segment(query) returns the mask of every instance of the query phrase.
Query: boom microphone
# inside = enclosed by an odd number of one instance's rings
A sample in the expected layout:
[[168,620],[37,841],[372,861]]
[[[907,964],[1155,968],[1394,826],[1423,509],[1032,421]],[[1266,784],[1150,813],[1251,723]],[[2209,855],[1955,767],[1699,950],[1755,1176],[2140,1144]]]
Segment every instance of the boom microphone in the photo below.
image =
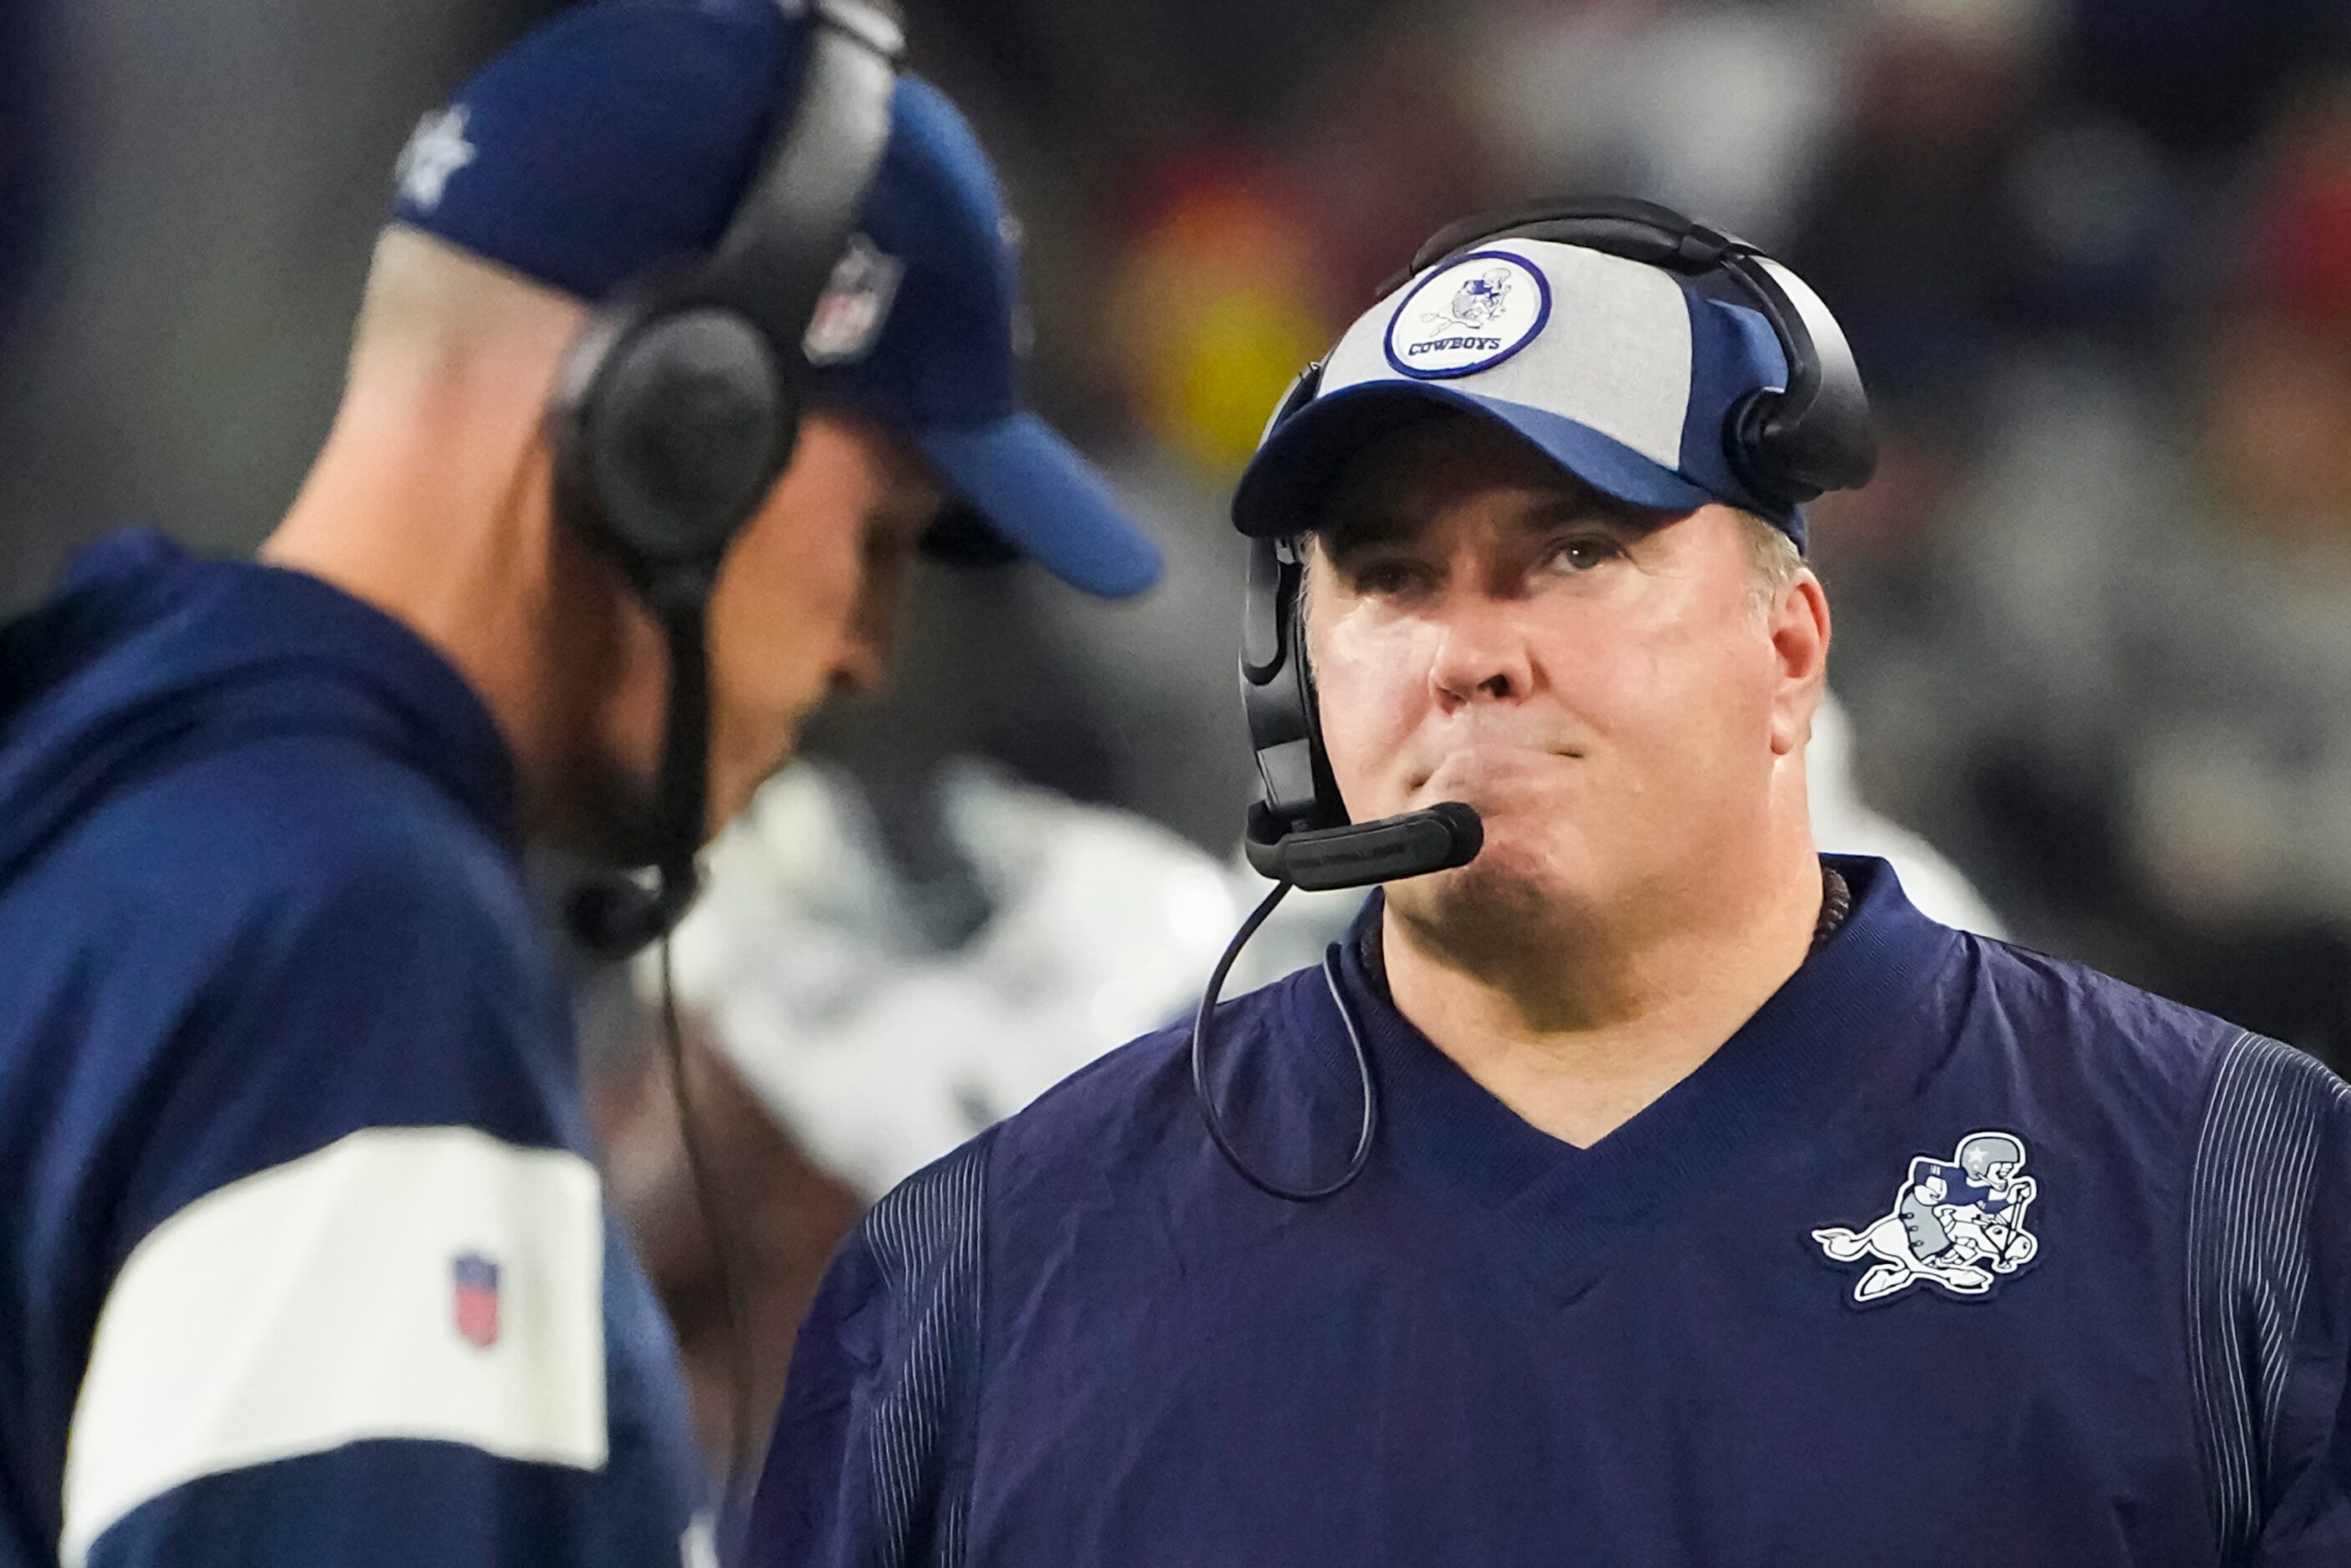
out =
[[1475,809],[1463,802],[1444,802],[1429,807],[1366,823],[1290,834],[1267,841],[1251,832],[1244,845],[1249,864],[1262,875],[1308,891],[1342,890],[1424,875],[1468,864],[1482,848],[1482,823]]
[[630,956],[668,934],[694,900],[697,883],[690,874],[681,878],[664,871],[653,889],[619,874],[590,879],[575,888],[565,905],[566,924],[576,940],[599,956],[616,960]]

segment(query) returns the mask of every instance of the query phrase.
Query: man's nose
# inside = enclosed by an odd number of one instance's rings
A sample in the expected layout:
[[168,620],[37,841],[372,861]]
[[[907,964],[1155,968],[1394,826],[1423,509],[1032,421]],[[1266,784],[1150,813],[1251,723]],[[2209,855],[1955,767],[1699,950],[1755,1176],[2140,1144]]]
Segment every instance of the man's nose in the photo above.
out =
[[868,695],[881,689],[887,681],[896,619],[897,594],[894,575],[877,574],[890,578],[886,581],[867,580],[837,653],[831,677],[833,691],[847,696]]
[[852,638],[845,645],[833,668],[831,682],[832,691],[841,695],[853,697],[868,695],[879,691],[887,678],[887,655],[861,639]]
[[889,671],[894,619],[888,603],[867,603],[847,628],[835,659],[831,683],[835,691],[847,696],[868,695],[880,690],[886,682]]
[[1438,613],[1439,637],[1430,670],[1431,688],[1440,705],[1451,709],[1483,699],[1510,701],[1523,699],[1531,689],[1534,675],[1525,639],[1518,623],[1515,604],[1483,592],[1450,596]]

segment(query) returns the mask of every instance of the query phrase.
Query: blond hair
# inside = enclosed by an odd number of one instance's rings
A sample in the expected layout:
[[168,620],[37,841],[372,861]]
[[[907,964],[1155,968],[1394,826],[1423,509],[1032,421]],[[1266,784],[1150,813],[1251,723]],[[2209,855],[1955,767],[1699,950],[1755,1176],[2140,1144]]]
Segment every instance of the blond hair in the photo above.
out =
[[1759,607],[1767,610],[1810,567],[1791,535],[1759,515],[1741,510],[1739,514],[1745,532],[1754,593]]
[[353,335],[351,357],[354,365],[382,348],[446,357],[508,351],[522,338],[555,344],[568,339],[585,308],[576,300],[421,231],[395,223],[382,230],[375,245]]

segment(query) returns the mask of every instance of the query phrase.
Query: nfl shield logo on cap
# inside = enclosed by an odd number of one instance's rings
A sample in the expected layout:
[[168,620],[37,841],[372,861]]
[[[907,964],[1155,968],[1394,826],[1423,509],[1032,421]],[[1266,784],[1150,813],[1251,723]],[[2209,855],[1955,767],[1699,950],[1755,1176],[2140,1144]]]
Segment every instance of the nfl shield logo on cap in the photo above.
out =
[[452,1265],[455,1325],[459,1334],[478,1348],[486,1349],[496,1344],[500,1334],[500,1266],[479,1252],[469,1251],[455,1256]]

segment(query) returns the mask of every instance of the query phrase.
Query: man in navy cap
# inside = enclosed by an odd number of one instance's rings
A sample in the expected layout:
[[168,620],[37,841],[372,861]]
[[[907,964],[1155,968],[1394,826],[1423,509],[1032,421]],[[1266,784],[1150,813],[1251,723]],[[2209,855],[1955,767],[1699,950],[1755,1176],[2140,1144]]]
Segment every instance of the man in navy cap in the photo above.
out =
[[840,1254],[806,1322],[752,1522],[753,1561],[785,1568],[976,1563],[1081,1568],[1583,1563],[1680,1568],[1974,1560],[2104,1568],[2351,1563],[2351,1090],[2305,1055],[2080,968],[1935,924],[1911,906],[1885,862],[1814,852],[1802,764],[1830,639],[1825,595],[1803,560],[1802,495],[1866,473],[1861,400],[1826,314],[1793,277],[1704,232],[1621,208],[1515,222],[1448,244],[1357,320],[1276,421],[1235,498],[1239,528],[1303,557],[1293,619],[1244,643],[1245,679],[1302,649],[1315,683],[1303,732],[1256,724],[1272,815],[1294,778],[1341,797],[1336,825],[1251,835],[1264,862],[1300,867],[1308,844],[1373,858],[1474,806],[1483,831],[1387,883],[1328,961],[1113,1054],[884,1198]]
[[[590,306],[650,267],[711,249],[793,100],[809,25],[767,1],[640,0],[579,9],[496,61],[423,125],[400,164],[397,216],[377,249],[340,416],[308,483],[256,565],[193,561],[152,531],[95,546],[50,601],[0,631],[0,1555],[6,1564],[673,1563],[706,1561],[709,1532],[692,1524],[701,1487],[667,1327],[601,1201],[561,983],[527,915],[517,858],[527,838],[623,861],[634,857],[664,726],[666,648],[651,609],[555,502],[546,410]],[[795,724],[824,693],[881,678],[902,567],[918,543],[954,529],[1104,596],[1136,593],[1155,576],[1157,555],[1064,445],[1015,403],[1016,274],[988,166],[956,113],[925,84],[883,76],[887,145],[804,343],[811,391],[794,457],[720,563],[708,608],[710,825],[728,815],[790,749]]]

